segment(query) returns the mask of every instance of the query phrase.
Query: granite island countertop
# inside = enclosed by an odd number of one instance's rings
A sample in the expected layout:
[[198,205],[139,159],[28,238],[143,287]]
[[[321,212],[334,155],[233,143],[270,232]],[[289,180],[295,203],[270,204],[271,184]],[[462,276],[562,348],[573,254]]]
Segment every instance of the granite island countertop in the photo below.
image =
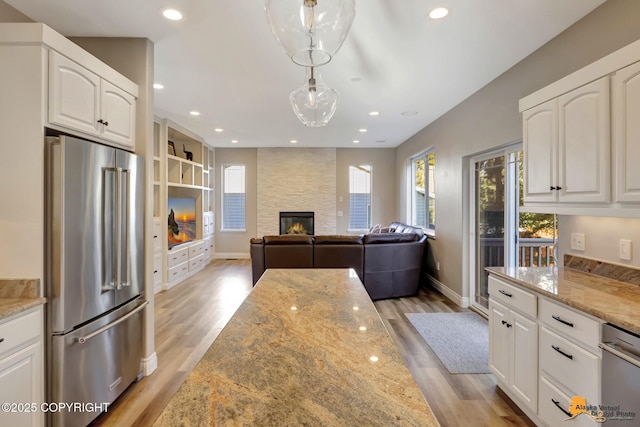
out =
[[435,426],[439,425],[389,335],[366,291],[353,270],[341,269],[268,269],[177,392],[156,422],[155,426],[196,425],[270,426],[311,425],[354,426]]
[[494,275],[508,279],[536,293],[557,301],[640,335],[640,286],[564,267],[486,267],[487,271]]
[[0,321],[6,318],[46,303],[46,299],[40,296],[40,283],[39,279],[0,279]]

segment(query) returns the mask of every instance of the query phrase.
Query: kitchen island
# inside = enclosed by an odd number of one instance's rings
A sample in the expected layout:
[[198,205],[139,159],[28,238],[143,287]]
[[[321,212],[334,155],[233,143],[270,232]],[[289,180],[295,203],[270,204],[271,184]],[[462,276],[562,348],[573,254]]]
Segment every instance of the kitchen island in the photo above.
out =
[[190,425],[297,425],[438,426],[437,422],[382,322],[364,287],[353,270],[341,269],[268,269],[194,369],[155,423],[159,426]]

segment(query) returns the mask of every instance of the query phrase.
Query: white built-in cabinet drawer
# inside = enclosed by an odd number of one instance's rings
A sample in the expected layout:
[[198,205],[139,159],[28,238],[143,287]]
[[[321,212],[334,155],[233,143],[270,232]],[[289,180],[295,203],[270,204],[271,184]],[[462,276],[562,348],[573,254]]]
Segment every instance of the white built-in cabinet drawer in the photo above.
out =
[[154,219],[153,224],[153,248],[154,252],[158,252],[161,250],[162,246],[162,225],[159,219]]
[[36,310],[12,319],[4,321],[4,323],[0,323],[0,358],[23,347],[40,339],[43,323],[42,310]]
[[571,394],[586,397],[588,402],[599,402],[600,366],[600,359],[595,355],[553,332],[545,326],[541,326],[539,335],[540,339],[539,351],[540,359],[540,369],[548,374],[555,382],[565,387]]
[[205,242],[201,241],[197,243],[195,243],[189,247],[189,258],[192,258],[204,253],[204,243]]
[[568,396],[560,390],[542,375],[540,378],[539,391],[538,416],[545,422],[548,427],[565,426],[563,425],[582,427],[593,427],[596,425],[590,417],[583,415],[569,421],[565,421],[571,416],[569,409],[572,396]]
[[505,282],[490,275],[489,278],[489,293],[491,298],[506,304],[523,314],[535,319],[537,315],[537,299],[535,295]]
[[600,340],[600,323],[597,321],[564,305],[560,305],[545,299],[540,298],[539,319],[543,322],[550,328],[565,334],[573,340],[583,343],[596,351]]
[[162,279],[162,254],[157,252],[154,256],[153,274],[154,280],[154,285],[158,285],[161,283]]
[[167,264],[169,268],[171,268],[177,265],[188,261],[189,257],[189,250],[188,246],[183,248],[176,248],[169,250],[167,257]]
[[173,282],[187,274],[189,270],[189,263],[190,262],[186,261],[173,267],[168,270],[168,280],[169,282]]
[[203,266],[204,264],[204,254],[201,254],[193,258],[190,258],[189,263],[189,271],[193,271]]

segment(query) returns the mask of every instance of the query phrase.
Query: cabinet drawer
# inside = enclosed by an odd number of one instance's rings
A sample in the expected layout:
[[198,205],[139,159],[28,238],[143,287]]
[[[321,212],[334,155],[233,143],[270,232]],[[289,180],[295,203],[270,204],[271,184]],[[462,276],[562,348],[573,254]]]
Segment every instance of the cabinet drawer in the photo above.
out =
[[[595,423],[588,417],[584,415],[579,416],[568,423],[565,421],[571,416],[564,412],[569,410],[571,398],[558,389],[552,382],[543,376],[540,376],[538,416],[550,427],[561,426],[566,424],[579,427],[594,427]],[[596,403],[587,401],[588,404],[596,404]]]
[[201,254],[189,260],[189,271],[192,271],[197,269],[204,265],[204,254]]
[[174,249],[170,250],[167,256],[167,263],[169,268],[176,266],[184,262],[188,261],[189,255],[189,247],[178,249]]
[[555,333],[543,326],[540,330],[540,369],[549,374],[550,378],[563,386],[574,395],[586,397],[588,402],[600,402],[599,396],[600,382],[600,358]]
[[26,313],[0,324],[0,358],[5,356],[14,351],[38,340],[44,327],[41,307],[36,310]]
[[201,241],[201,242],[193,244],[193,245],[189,247],[189,257],[192,258],[199,255],[203,253],[204,249],[204,242]]
[[189,262],[187,261],[173,267],[168,270],[168,282],[172,282],[180,278],[189,272]]
[[533,294],[492,276],[489,276],[489,291],[490,297],[514,308],[521,313],[535,319],[537,315],[537,297]]
[[153,248],[154,252],[157,252],[161,250],[161,246],[162,226],[160,222],[161,221],[155,221],[154,219],[153,226]]
[[585,344],[596,351],[600,340],[600,323],[566,306],[543,299],[540,299],[540,320],[551,328],[564,334],[574,340]]
[[162,254],[157,252],[154,256],[153,274],[154,280],[154,285],[160,284],[162,280]]

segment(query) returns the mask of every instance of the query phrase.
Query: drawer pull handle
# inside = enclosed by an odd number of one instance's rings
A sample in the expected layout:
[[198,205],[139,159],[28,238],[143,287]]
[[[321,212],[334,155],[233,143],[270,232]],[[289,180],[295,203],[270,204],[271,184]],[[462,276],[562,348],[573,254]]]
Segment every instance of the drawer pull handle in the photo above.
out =
[[569,417],[573,417],[573,414],[572,414],[563,408],[559,403],[559,401],[557,401],[552,398],[551,400],[554,405],[559,409],[566,415]]
[[568,322],[562,319],[558,316],[554,315],[552,315],[552,318],[557,321],[566,325],[573,328],[574,326],[574,324],[570,322]]
[[158,273],[158,270],[154,270],[154,274]]
[[507,292],[503,290],[499,290],[500,293],[506,296],[511,298],[514,295],[507,293]]
[[4,342],[5,339],[4,338],[0,338],[0,343]]
[[557,352],[561,354],[569,359],[573,360],[573,356],[564,352],[557,346],[552,345],[551,347]]
[[512,325],[507,322],[503,320],[502,319],[502,324],[507,326],[507,328],[510,328]]

